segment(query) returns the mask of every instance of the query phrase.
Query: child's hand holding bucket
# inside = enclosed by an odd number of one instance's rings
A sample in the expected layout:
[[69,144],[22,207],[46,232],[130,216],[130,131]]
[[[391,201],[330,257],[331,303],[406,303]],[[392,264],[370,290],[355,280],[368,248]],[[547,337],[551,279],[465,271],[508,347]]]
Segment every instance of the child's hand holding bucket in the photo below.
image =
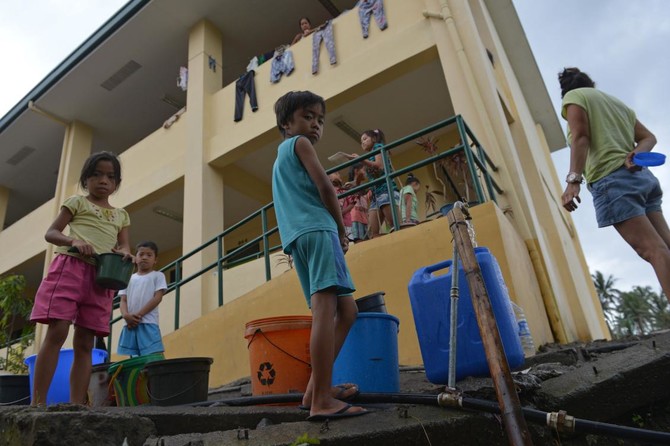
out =
[[130,252],[123,249],[112,248],[112,252],[123,255],[123,260],[125,261],[129,261],[135,264],[136,263],[136,259],[135,258]]

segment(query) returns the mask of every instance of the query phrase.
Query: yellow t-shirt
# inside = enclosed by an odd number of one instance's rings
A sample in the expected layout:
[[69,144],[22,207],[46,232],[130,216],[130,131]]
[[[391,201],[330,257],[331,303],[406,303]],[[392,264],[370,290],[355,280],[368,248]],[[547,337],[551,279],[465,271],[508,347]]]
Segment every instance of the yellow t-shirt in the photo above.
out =
[[[94,249],[97,254],[108,253],[116,246],[120,230],[130,225],[130,219],[128,213],[123,209],[119,208],[109,209],[100,207],[90,202],[86,197],[77,195],[67,198],[62,206],[66,208],[72,213],[73,217],[69,224],[69,236],[89,243]],[[55,252],[63,254],[79,256],[68,252],[69,246],[56,247]],[[84,259],[92,263],[91,259]]]
[[[635,148],[634,133],[634,128],[636,121],[635,112],[618,99],[594,88],[579,88],[570,91],[564,96],[562,104],[562,117],[567,119],[567,105],[576,104],[585,110],[588,116],[589,122],[591,144],[588,153],[584,172],[584,176],[588,183],[595,182],[623,166],[627,154]],[[568,141],[571,145],[571,133],[568,126]]]

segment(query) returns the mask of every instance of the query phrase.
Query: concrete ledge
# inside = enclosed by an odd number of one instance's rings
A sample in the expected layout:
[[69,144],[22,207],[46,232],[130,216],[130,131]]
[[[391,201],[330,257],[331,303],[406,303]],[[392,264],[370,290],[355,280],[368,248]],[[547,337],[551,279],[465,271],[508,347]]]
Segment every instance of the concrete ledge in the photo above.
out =
[[[501,425],[496,418],[490,415],[462,412],[434,407],[416,406],[379,406],[374,408],[374,412],[368,415],[325,423],[315,423],[304,421],[292,423],[277,424],[250,430],[246,432],[236,430],[220,431],[203,434],[152,437],[145,442],[143,446],[214,446],[234,444],[249,446],[288,446],[304,433],[311,438],[318,438],[322,446],[345,445],[383,446],[396,445],[419,445],[426,444],[439,445],[473,445],[502,446],[508,444]],[[535,445],[548,445],[552,444],[548,430],[531,426]],[[269,419],[274,420],[274,415],[268,414]]]
[[129,445],[141,445],[149,436],[157,434],[156,428],[150,419],[135,415],[118,412],[113,414],[89,409],[82,406],[64,404],[41,408],[20,407],[16,406],[0,409],[0,443],[4,446],[27,446],[31,445],[52,446],[72,445],[121,446],[126,439]]
[[544,381],[541,388],[536,395],[536,402],[542,410],[566,410],[570,415],[601,421],[616,418],[633,409],[670,397],[670,387],[666,385],[670,380],[670,332],[654,337],[624,350],[613,352],[588,362],[580,362],[576,369],[561,376]]
[[165,436],[177,435],[185,432],[194,433],[206,433],[216,431],[235,431],[239,428],[254,429],[264,418],[271,419],[275,424],[301,422],[305,420],[307,414],[296,407],[277,407],[265,406],[231,407],[226,406],[214,407],[160,407],[145,406],[141,407],[109,408],[104,410],[111,414],[125,413],[145,418],[151,421],[160,435]]

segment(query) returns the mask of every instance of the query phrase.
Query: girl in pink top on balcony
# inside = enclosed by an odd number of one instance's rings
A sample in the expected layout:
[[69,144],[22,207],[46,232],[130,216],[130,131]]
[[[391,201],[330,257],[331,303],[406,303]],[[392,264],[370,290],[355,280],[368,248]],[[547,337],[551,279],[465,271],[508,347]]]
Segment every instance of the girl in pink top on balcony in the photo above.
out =
[[[354,196],[354,206],[351,211],[352,229],[352,240],[356,243],[367,240],[368,216],[368,194],[364,191]],[[348,184],[351,188],[357,186],[366,182],[365,166],[361,163],[355,165],[351,168],[349,180]]]
[[[343,223],[345,228],[346,234],[350,241],[352,240],[352,217],[351,213],[354,207],[354,196],[348,196],[343,198],[338,198],[342,212]],[[329,175],[329,178],[338,195],[342,193],[346,192],[347,188],[345,188],[339,173],[334,173]]]

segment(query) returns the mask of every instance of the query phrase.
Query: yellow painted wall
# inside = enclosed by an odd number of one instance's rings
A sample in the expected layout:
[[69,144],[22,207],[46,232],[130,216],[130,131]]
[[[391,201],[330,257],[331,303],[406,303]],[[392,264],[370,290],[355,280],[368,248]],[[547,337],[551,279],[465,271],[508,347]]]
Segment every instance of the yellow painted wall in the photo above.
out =
[[0,256],[0,274],[10,270],[17,265],[21,264],[27,260],[45,251],[46,245],[44,238],[47,229],[54,217],[53,212],[54,205],[53,200],[50,200],[20,220],[20,224],[13,224],[0,232],[0,251],[3,253]]
[[120,155],[120,161],[122,165],[123,180],[118,191],[111,199],[116,206],[132,209],[131,205],[140,200],[150,193],[161,189],[182,178],[184,174],[183,157],[188,145],[186,137],[186,125],[189,118],[188,113],[184,113],[169,129],[160,128]]
[[[445,217],[394,234],[351,246],[346,258],[357,288],[358,297],[377,291],[385,291],[388,312],[400,318],[399,349],[401,364],[418,364],[422,362],[412,316],[407,288],[411,276],[417,269],[452,257],[451,237]],[[170,358],[193,356],[209,356],[214,358],[210,379],[210,386],[217,386],[249,374],[247,344],[243,337],[245,324],[259,318],[301,314],[309,314],[295,272],[289,271],[218,309],[207,314],[177,331],[165,336],[166,356]],[[491,202],[472,208],[472,212],[479,245],[488,247],[498,259],[511,295],[526,311],[535,341],[539,344],[553,341],[541,304],[538,286],[534,279],[533,269],[524,244],[500,210]]]

